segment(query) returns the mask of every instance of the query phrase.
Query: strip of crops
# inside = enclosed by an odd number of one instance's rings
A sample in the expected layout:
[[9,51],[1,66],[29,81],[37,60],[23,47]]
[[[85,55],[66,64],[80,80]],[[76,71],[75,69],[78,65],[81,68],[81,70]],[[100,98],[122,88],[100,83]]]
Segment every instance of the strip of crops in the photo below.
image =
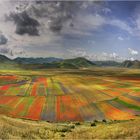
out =
[[140,106],[140,102],[137,101],[124,96],[119,96],[119,99],[134,105],[139,106]]
[[25,115],[26,118],[34,120],[39,120],[40,119],[40,115],[42,111],[43,106],[45,102],[45,97],[37,96],[34,100],[34,101],[30,107],[28,113],[26,117]]
[[0,99],[0,105],[4,105],[10,103],[11,102],[16,98],[18,97],[5,96],[1,96]]
[[120,99],[115,99],[113,100],[107,101],[108,103],[117,108],[125,112],[131,113],[131,114],[135,115],[139,115],[140,111],[140,110],[138,110],[135,108],[136,107],[128,103],[126,103],[122,101],[117,101]]
[[114,107],[111,105],[105,102],[102,102],[99,104],[98,105],[102,111],[103,111],[105,116],[107,119],[116,120],[126,120],[135,118],[136,117],[131,114],[118,109],[115,107]]
[[122,100],[121,100],[118,98],[117,97],[114,101],[118,102],[118,103],[123,105],[131,109],[138,110],[140,110],[140,106],[135,105],[128,102],[126,102]]
[[109,95],[107,96],[113,97],[111,98],[115,97],[121,93],[115,92],[117,91],[113,91],[110,89],[106,89],[108,90],[103,90],[101,91],[105,93]]
[[76,120],[82,120],[82,119],[72,99],[72,97],[67,95],[68,96],[58,96],[57,99],[57,121],[61,121]]
[[43,107],[41,114],[41,119],[44,120],[51,121],[55,121],[56,119],[56,97],[54,96],[47,96],[44,104]]
[[33,85],[32,89],[31,96],[37,96],[37,91],[38,83],[36,81]]

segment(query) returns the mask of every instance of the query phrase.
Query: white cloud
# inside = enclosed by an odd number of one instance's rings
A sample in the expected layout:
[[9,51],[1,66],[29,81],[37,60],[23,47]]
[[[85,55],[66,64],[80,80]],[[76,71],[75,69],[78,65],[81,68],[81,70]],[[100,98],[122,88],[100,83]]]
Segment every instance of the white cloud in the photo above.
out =
[[117,27],[128,32],[128,33],[133,34],[133,28],[131,28],[128,24],[121,20],[117,19],[111,19],[113,20],[109,20],[107,23],[109,24]]
[[124,39],[124,38],[120,36],[119,35],[118,40],[123,41]]
[[106,14],[111,13],[111,9],[110,9],[106,7],[101,10]]
[[82,48],[77,48],[75,49],[70,49],[66,50],[73,56],[71,57],[86,57],[87,56],[87,52]]
[[133,49],[129,48],[128,47],[129,54],[132,55],[138,55],[139,52]]
[[105,24],[106,23],[106,19],[102,16],[98,14],[92,14],[94,15],[90,14],[86,15],[81,15],[81,14],[77,16],[74,20],[73,24],[76,25],[73,27],[79,30],[88,31],[90,31],[92,29],[96,29],[101,26]]
[[135,60],[132,56],[129,60],[134,61]]
[[99,53],[95,52],[97,53],[86,51],[85,49],[81,48],[77,48],[75,49],[71,49],[67,50],[71,55],[71,57],[84,57],[92,61],[108,61],[106,60],[116,61],[120,62],[125,60],[125,58],[121,56],[120,56],[116,53],[115,52],[109,53],[105,52]]
[[118,53],[117,55],[114,51],[113,53],[109,54],[110,58],[115,59],[118,57]]

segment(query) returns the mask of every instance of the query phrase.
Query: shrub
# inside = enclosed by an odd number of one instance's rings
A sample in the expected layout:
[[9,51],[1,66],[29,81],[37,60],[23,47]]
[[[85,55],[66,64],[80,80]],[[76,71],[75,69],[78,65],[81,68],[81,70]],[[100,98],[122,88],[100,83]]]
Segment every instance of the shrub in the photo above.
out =
[[95,120],[93,121],[96,123],[99,121]]
[[91,126],[95,126],[97,125],[93,122],[92,121]]
[[65,134],[61,134],[61,137],[65,137]]
[[75,125],[80,125],[80,122],[76,122]]
[[70,128],[73,129],[76,127],[73,125],[71,125]]
[[101,121],[106,123],[107,121],[104,119]]
[[67,127],[63,128],[58,128],[54,131],[59,132],[65,132],[63,133],[67,132],[70,132],[71,131],[70,128],[65,128]]

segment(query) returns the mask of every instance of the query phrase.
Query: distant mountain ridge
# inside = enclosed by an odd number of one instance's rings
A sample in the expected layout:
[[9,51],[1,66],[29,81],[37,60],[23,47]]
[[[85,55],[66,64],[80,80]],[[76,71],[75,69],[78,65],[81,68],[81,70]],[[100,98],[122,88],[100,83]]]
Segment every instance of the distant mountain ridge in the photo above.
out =
[[116,66],[119,67],[121,64],[121,62],[111,61],[112,60],[108,60],[106,61],[93,61],[93,63],[94,63],[98,66],[114,66],[112,67]]
[[14,59],[15,62],[25,64],[45,64],[54,62],[58,62],[64,59],[52,57],[44,58],[38,57],[40,58],[24,58],[18,57]]
[[135,60],[133,61],[127,60],[121,63],[114,61],[93,61],[87,60],[87,59],[83,57],[79,57],[70,59],[64,59],[52,57],[44,58],[24,58],[18,57],[12,60],[6,56],[2,55],[0,55],[0,68],[14,68],[19,67],[29,69],[37,69],[54,68],[66,68],[73,69],[82,68],[86,68],[96,66],[105,66],[103,67],[110,66],[117,67],[134,68],[140,68],[140,62],[139,60]]
[[52,57],[44,58],[23,58],[19,57],[14,59],[13,60],[3,55],[0,55],[0,63],[7,63],[8,65],[17,64],[19,67],[29,69],[35,69],[52,68],[69,68],[76,69],[82,67],[89,67],[97,65],[95,64],[94,63],[90,61],[85,58],[81,57],[70,59],[64,59]]

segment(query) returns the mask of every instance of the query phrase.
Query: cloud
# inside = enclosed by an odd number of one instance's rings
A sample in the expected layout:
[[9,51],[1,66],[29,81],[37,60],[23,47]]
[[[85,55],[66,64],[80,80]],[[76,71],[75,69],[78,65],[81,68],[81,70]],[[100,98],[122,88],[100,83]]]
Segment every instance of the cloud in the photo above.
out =
[[120,62],[125,60],[125,58],[118,55],[118,54],[114,52],[110,53],[104,52],[101,53],[97,52],[99,53],[95,52],[97,53],[86,51],[85,49],[81,48],[77,48],[75,49],[70,49],[66,50],[71,54],[71,57],[84,57],[92,61],[109,61],[107,60],[114,61],[118,61]]
[[110,58],[116,59],[118,57],[118,53],[117,55],[114,51],[113,53],[109,54]]
[[[79,35],[90,35],[90,30],[95,30],[101,27],[106,24],[116,26],[131,33],[132,33],[132,28],[122,21],[117,19],[110,19],[98,13],[98,11],[102,11],[106,13],[108,13],[112,11],[107,7],[102,7],[101,9],[101,2],[93,2],[95,1],[90,2],[80,1],[81,2],[75,1],[42,1],[44,0],[38,1],[34,0],[32,1],[19,1],[15,8],[10,16],[11,16],[14,21],[16,25],[16,33],[20,35],[23,35],[27,33],[29,35],[39,35],[43,32],[50,30],[51,32],[58,33],[62,32],[61,36],[62,35],[64,34]],[[94,13],[90,14],[80,14],[85,10],[89,8],[87,7],[92,7]]]
[[39,26],[39,25],[38,21],[32,18],[24,11],[25,12],[19,13],[11,13],[10,16],[14,21],[16,25],[16,33],[20,35],[22,35],[26,34],[34,36],[35,35],[39,35],[37,27]]
[[125,22],[121,20],[117,19],[109,19],[111,20],[107,21],[107,24],[109,24],[117,27],[123,30],[128,32],[129,34],[133,34],[133,28],[132,28]]
[[[63,25],[67,22],[69,22],[69,26],[74,26],[72,22],[73,17],[76,15],[81,8],[81,6],[83,2],[79,2],[69,1],[51,1],[53,2],[47,1],[43,1],[44,0],[40,1],[33,1],[29,3],[28,2],[28,6],[23,6],[26,5],[22,2],[21,2],[19,7],[18,7],[17,11],[21,13],[21,11],[25,12],[33,18],[33,17],[40,22],[41,20],[45,20],[46,22],[42,24],[46,24],[46,25],[52,32],[56,32],[56,33],[61,31],[63,27]],[[30,20],[29,23],[31,23]],[[26,8],[23,8],[24,7]],[[28,23],[28,20],[27,21]]]
[[120,36],[119,35],[118,40],[123,41],[124,39],[124,38]]
[[90,14],[86,15],[78,15],[80,16],[76,17],[75,22],[77,26],[76,27],[80,30],[81,29],[82,30],[86,30],[90,31],[92,29],[98,29],[96,28],[100,27],[106,23],[106,19],[102,16],[98,14]]
[[[39,31],[42,27],[47,31],[49,30],[55,33],[59,33],[64,29],[66,32],[65,28],[69,28],[68,31],[71,30],[75,33],[79,33],[82,28],[82,26],[79,30],[79,26],[80,21],[76,21],[77,18],[83,22],[85,21],[86,22],[82,25],[86,24],[87,25],[88,20],[92,19],[89,22],[90,26],[97,26],[101,24],[98,21],[104,19],[98,15],[91,17],[90,17],[84,16],[78,13],[82,12],[89,7],[92,7],[92,9],[96,9],[96,5],[100,5],[101,2],[87,1],[88,2],[83,1],[77,2],[79,1],[42,1],[44,0],[37,1],[35,0],[31,1],[19,1],[14,11],[10,16],[14,19],[15,24],[17,25],[16,29],[16,33],[20,34],[18,35],[24,35],[22,34],[26,33],[30,35],[38,35],[38,29]],[[78,17],[78,15],[80,15],[83,17]],[[84,18],[88,18],[84,20],[83,21]],[[41,26],[40,28],[37,26]]]
[[138,55],[139,52],[133,49],[129,48],[128,47],[129,54],[132,55]]
[[110,9],[106,7],[101,10],[106,14],[113,12],[110,10],[112,9]]
[[2,54],[12,57],[17,55],[21,55],[25,54],[25,50],[24,52],[23,49],[16,46],[9,46],[11,47],[7,46],[1,46],[0,49],[0,54]]
[[86,57],[87,56],[87,52],[82,48],[75,48],[77,49],[72,50],[74,49],[69,49],[68,52],[71,53],[72,57]]
[[127,59],[132,61],[136,60],[132,57],[129,59]]
[[5,48],[0,48],[0,53],[4,54],[8,54],[10,51],[10,49],[8,48],[3,47]]
[[8,40],[4,35],[0,34],[0,45],[2,45],[6,44]]

